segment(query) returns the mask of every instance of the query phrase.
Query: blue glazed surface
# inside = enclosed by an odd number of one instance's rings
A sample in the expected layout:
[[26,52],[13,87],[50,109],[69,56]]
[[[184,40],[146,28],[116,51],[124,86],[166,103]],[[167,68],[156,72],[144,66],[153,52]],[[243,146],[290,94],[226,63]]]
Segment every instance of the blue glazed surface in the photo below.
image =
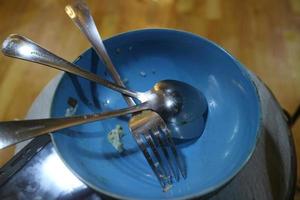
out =
[[[146,29],[122,34],[106,40],[105,44],[112,59],[122,77],[128,80],[127,86],[137,91],[145,91],[151,88],[155,82],[166,79],[181,80],[194,86],[204,94],[208,103],[207,121],[203,134],[199,139],[188,144],[180,144],[179,148],[185,159],[187,167],[187,179],[175,184],[169,192],[163,193],[155,177],[135,143],[129,132],[126,118],[111,119],[66,129],[52,135],[53,141],[59,154],[64,161],[77,176],[94,189],[115,197],[137,199],[164,199],[171,198],[175,199],[199,196],[215,190],[230,180],[244,165],[252,153],[257,140],[260,124],[260,106],[255,87],[252,83],[246,71],[238,62],[222,49],[211,42],[207,40],[189,33],[172,30]],[[65,74],[62,79],[56,91],[52,105],[52,116],[64,116],[69,96],[75,98],[79,101],[78,114],[100,112],[110,109],[125,107],[126,105],[120,94],[80,78],[76,78]],[[97,73],[102,77],[109,78],[105,68],[92,50],[87,50],[76,63],[84,68]],[[125,155],[119,155],[107,141],[107,134],[117,124],[121,124],[126,132],[123,140],[126,151]]]

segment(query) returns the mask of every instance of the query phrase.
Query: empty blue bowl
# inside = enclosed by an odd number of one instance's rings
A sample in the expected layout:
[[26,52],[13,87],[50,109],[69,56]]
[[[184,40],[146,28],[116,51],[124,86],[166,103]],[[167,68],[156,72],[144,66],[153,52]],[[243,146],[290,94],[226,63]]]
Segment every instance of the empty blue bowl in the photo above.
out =
[[[128,118],[115,118],[74,127],[60,131],[52,135],[52,139],[57,152],[68,167],[86,184],[101,193],[121,199],[183,199],[201,196],[214,191],[230,181],[241,169],[249,159],[255,147],[261,124],[261,117],[259,97],[246,69],[240,65],[238,61],[221,48],[212,42],[190,33],[173,30],[155,29],[146,29],[121,34],[108,39],[104,42],[117,69],[129,88],[139,91],[145,91],[151,88],[156,82],[166,79],[180,80],[194,86],[204,94],[208,104],[207,120],[203,134],[198,140],[178,145],[179,150],[184,157],[187,168],[187,179],[174,184],[170,191],[163,192],[154,174],[136,144],[128,129]],[[85,114],[126,107],[126,104],[121,95],[115,92],[81,78],[65,74],[61,80],[55,93],[51,109],[52,117],[64,116],[68,106],[67,101],[71,97],[78,101],[78,108],[76,114]],[[76,64],[105,78],[110,79],[105,67],[93,50],[89,49],[77,59]],[[117,124],[121,125],[126,133],[123,139],[126,152],[120,156],[107,140],[107,135]]]

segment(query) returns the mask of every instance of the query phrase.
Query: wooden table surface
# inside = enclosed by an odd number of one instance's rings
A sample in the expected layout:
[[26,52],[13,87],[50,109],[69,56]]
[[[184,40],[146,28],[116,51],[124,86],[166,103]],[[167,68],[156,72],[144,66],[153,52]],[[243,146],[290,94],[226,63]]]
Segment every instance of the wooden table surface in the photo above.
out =
[[[300,103],[300,0],[216,0],[87,0],[93,15],[103,37],[109,37],[115,34],[135,29],[155,27],[173,28],[180,29],[201,35],[221,45],[261,78],[270,88],[283,107],[292,114]],[[0,0],[0,39],[1,43],[10,33],[18,33],[30,38],[59,55],[69,60],[73,60],[90,45],[64,12],[66,1],[60,0]],[[42,89],[58,72],[57,70],[46,68],[39,65],[13,59],[0,55],[0,120],[23,119],[33,101]],[[300,160],[300,120],[293,127],[293,132],[298,153],[298,160]],[[0,167],[10,158],[14,151],[14,147],[0,151]]]

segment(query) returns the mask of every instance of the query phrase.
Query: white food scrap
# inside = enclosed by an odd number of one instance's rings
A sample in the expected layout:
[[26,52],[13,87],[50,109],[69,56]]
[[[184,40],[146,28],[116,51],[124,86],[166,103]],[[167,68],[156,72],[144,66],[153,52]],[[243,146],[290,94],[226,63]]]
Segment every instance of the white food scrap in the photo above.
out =
[[174,185],[170,184],[167,184],[163,189],[164,192],[168,192],[172,187]]
[[147,76],[146,72],[142,71],[140,72],[140,76],[145,77]]
[[71,97],[70,96],[67,103],[68,105],[68,107],[65,112],[65,117],[67,117],[74,116],[77,110],[78,106],[77,100]]
[[124,134],[123,129],[120,125],[116,125],[116,128],[115,128],[109,132],[107,138],[108,140],[119,153],[123,152],[124,150],[123,144],[121,138],[122,138]]
[[77,110],[78,106],[77,104],[75,107],[70,106],[66,109],[65,113],[65,117],[67,117],[74,116]]

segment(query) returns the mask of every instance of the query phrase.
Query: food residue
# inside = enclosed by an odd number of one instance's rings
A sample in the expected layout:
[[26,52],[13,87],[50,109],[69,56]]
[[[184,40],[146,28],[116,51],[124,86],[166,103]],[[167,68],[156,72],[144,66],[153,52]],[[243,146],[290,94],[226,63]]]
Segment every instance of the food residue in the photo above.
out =
[[119,153],[123,152],[124,150],[124,146],[122,142],[122,139],[121,139],[124,135],[123,129],[120,125],[116,125],[116,127],[109,132],[107,138],[108,140]]
[[140,74],[142,77],[146,77],[147,76],[146,72],[142,71],[141,70]]
[[77,100],[71,97],[68,99],[68,105],[69,105],[65,112],[65,116],[68,117],[75,115],[76,112],[78,107]]

